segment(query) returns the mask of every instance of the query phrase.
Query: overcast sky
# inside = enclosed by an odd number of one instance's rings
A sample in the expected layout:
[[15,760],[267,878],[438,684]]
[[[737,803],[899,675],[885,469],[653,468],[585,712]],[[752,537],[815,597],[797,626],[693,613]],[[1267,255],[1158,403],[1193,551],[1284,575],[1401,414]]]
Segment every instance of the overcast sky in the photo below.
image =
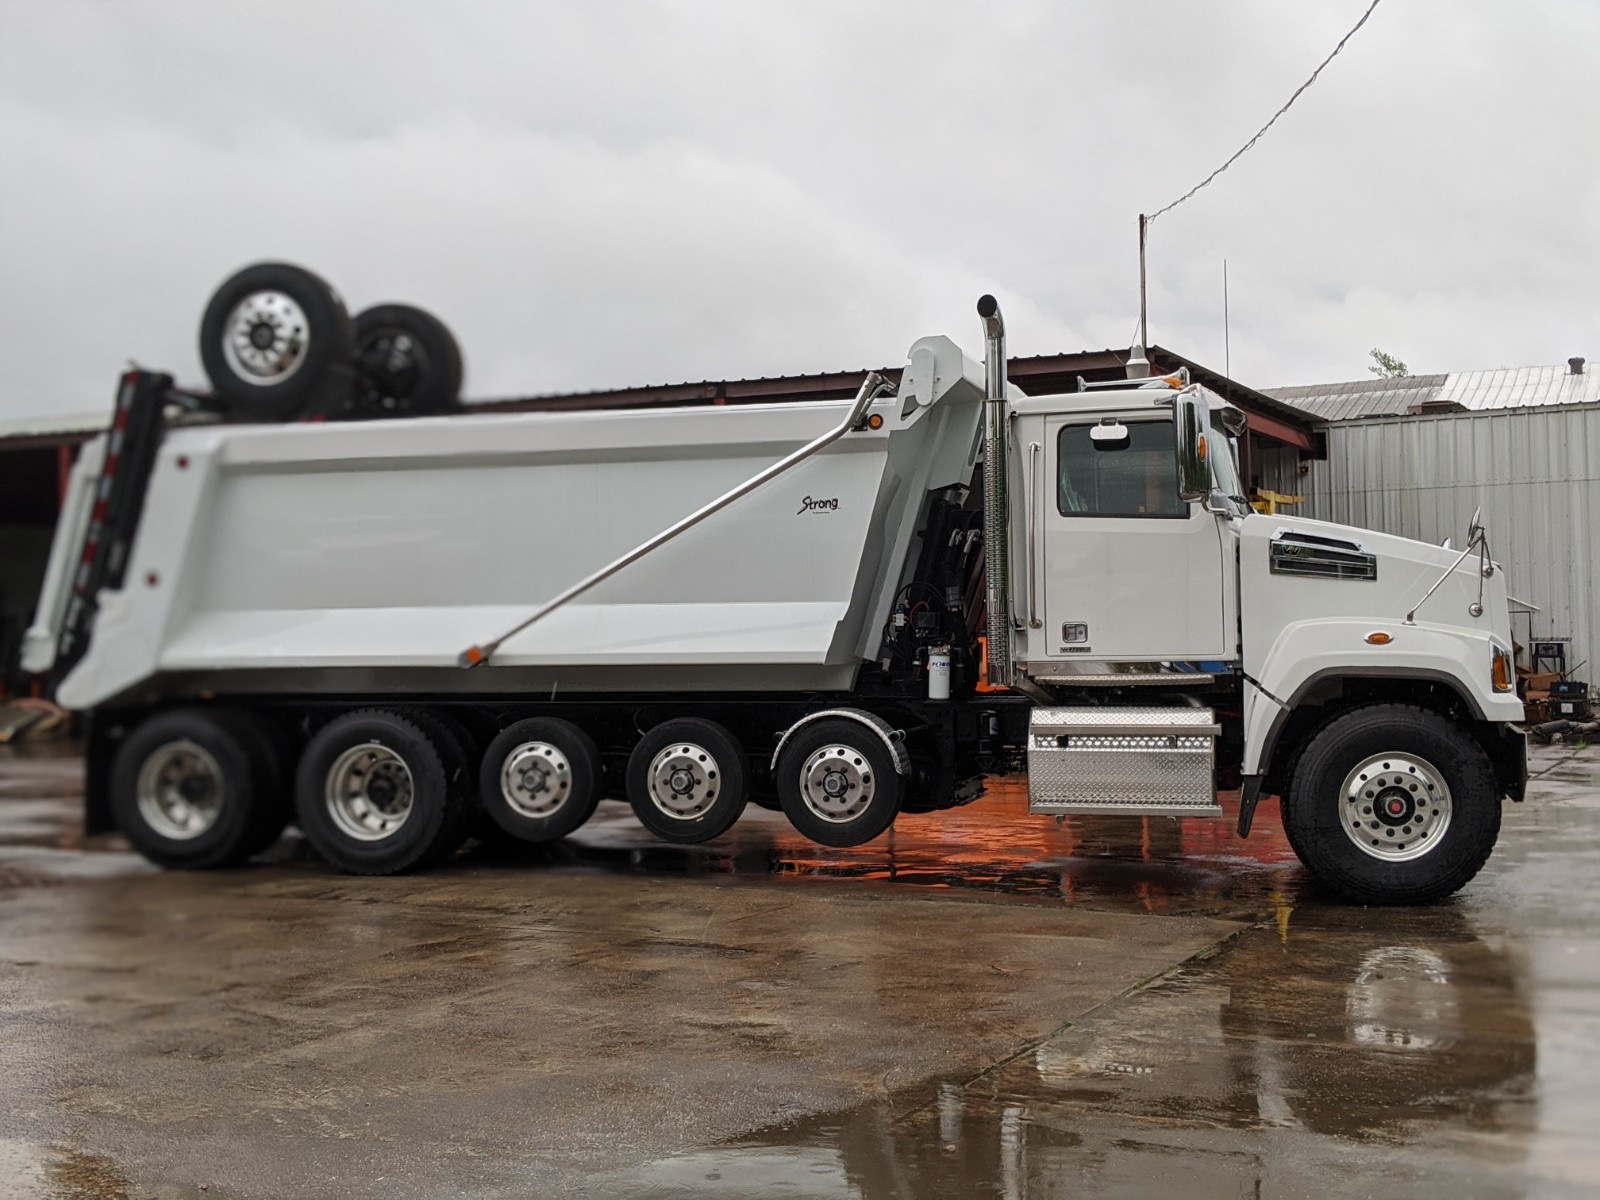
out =
[[[127,359],[201,383],[195,328],[210,290],[242,264],[273,258],[310,265],[338,286],[351,310],[394,299],[427,306],[454,328],[467,356],[469,398],[898,364],[915,337],[942,332],[981,352],[973,301],[986,289],[1000,296],[1017,355],[1128,346],[1137,314],[1136,223],[1214,169],[1274,112],[1361,14],[1368,0],[1088,0],[1024,3],[714,0],[558,3],[423,0],[0,0],[0,418],[102,410]],[[1238,165],[1151,228],[1151,341],[1223,367],[1222,261],[1229,262],[1233,375],[1254,387],[1361,378],[1376,345],[1425,372],[1600,358],[1595,332],[1600,236],[1600,5],[1591,0],[1386,0],[1312,89]]]

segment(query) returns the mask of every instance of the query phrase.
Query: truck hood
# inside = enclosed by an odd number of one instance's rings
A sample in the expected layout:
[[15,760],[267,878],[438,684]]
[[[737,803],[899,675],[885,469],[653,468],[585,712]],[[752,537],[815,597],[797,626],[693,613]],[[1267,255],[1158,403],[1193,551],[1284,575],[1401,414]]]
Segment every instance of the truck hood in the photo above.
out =
[[1496,636],[1508,650],[1511,638],[1504,572],[1495,563],[1492,576],[1482,581],[1483,615],[1474,618],[1469,608],[1479,601],[1479,555],[1475,552],[1457,565],[1445,583],[1418,609],[1424,595],[1460,556],[1461,551],[1384,533],[1321,521],[1253,513],[1241,522],[1241,592],[1292,619],[1360,616],[1378,623],[1400,625],[1414,608],[1417,626],[1454,627],[1482,636]]
[[[1290,710],[1325,684],[1351,678],[1403,681],[1450,689],[1481,721],[1521,722],[1524,708],[1513,691],[1497,691],[1492,677],[1495,653],[1510,653],[1512,643],[1504,573],[1497,565],[1485,579],[1476,552],[1455,565],[1459,551],[1369,530],[1279,515],[1253,514],[1231,523],[1238,536],[1242,659],[1247,682],[1244,703],[1246,738],[1244,773],[1260,773],[1276,727]],[[1475,618],[1471,610],[1478,602],[1481,584],[1482,610]],[[1424,603],[1423,597],[1443,577],[1444,581]]]

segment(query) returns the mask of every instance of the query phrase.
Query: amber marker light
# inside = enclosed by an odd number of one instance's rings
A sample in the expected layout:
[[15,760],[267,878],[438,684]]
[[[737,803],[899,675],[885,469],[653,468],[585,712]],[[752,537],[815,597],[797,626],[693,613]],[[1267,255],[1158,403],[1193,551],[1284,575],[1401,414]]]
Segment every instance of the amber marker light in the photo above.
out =
[[867,421],[867,427],[871,430],[877,430],[881,428],[883,424],[883,417],[879,414],[872,414]]
[[1375,645],[1386,645],[1392,642],[1392,635],[1383,631],[1373,631],[1366,635],[1364,639],[1368,644]]
[[1505,693],[1513,690],[1511,656],[1496,646],[1493,651],[1492,666],[1492,678],[1494,690],[1500,693]]

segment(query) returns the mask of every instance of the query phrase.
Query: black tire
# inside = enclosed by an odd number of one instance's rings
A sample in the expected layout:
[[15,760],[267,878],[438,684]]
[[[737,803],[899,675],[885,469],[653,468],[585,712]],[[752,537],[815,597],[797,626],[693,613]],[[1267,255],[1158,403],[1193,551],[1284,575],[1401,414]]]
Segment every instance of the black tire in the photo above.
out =
[[[748,799],[748,771],[742,746],[720,725],[697,717],[664,721],[648,731],[630,754],[625,777],[627,798],[641,824],[663,840],[680,843],[700,843],[728,831],[742,813]],[[683,792],[679,792],[665,771],[683,771]]]
[[523,842],[540,843],[557,840],[575,831],[592,816],[601,797],[603,778],[601,759],[594,742],[582,729],[563,719],[537,718],[517,722],[500,733],[485,753],[479,772],[479,798],[486,813],[501,831]]
[[433,865],[449,857],[473,834],[475,818],[479,815],[476,787],[476,780],[479,757],[475,741],[462,724],[447,712],[423,708],[408,708],[395,711],[417,723],[431,739],[445,766],[447,785],[455,802],[451,808],[451,827],[441,832],[432,849],[415,865],[420,868]]
[[299,825],[310,843],[328,862],[349,873],[367,875],[392,874],[426,865],[453,851],[464,837],[470,811],[461,792],[450,787],[450,748],[441,749],[427,717],[375,709],[351,712],[332,720],[311,738],[302,755],[296,779],[296,805]]
[[329,367],[348,364],[355,342],[354,326],[337,292],[316,274],[290,264],[262,262],[237,272],[219,287],[205,307],[199,334],[201,359],[216,395],[230,414],[247,419],[285,422],[302,412],[326,384]]
[[[1426,904],[1457,892],[1480,871],[1497,841],[1501,817],[1499,791],[1491,764],[1471,735],[1438,713],[1405,705],[1372,705],[1349,711],[1333,719],[1307,743],[1297,760],[1284,802],[1284,821],[1292,848],[1321,883],[1350,900],[1369,905]],[[1348,777],[1356,790],[1346,791]]]
[[458,344],[449,329],[431,313],[409,305],[387,304],[365,309],[354,318],[356,380],[351,415],[362,418],[397,417],[446,413],[457,410],[464,366]]
[[114,756],[108,783],[113,817],[119,830],[142,856],[165,868],[206,869],[237,864],[270,845],[282,831],[287,817],[262,735],[243,715],[226,710],[188,708],[165,711],[147,718],[124,740]]
[[[833,847],[848,847],[863,844],[881,835],[892,825],[899,811],[904,792],[904,779],[896,770],[893,755],[874,731],[855,721],[844,719],[823,719],[801,729],[784,747],[777,764],[777,789],[782,808],[796,830],[814,842]],[[836,798],[828,792],[827,776],[835,777],[841,790]],[[807,772],[814,755],[822,754],[831,747],[837,751],[822,758]],[[871,791],[865,800],[850,794]]]
[[234,721],[247,742],[255,768],[255,796],[260,809],[252,839],[248,842],[245,857],[252,857],[276,843],[294,818],[293,757],[290,741],[281,728],[266,718],[241,711],[227,714],[227,719]]

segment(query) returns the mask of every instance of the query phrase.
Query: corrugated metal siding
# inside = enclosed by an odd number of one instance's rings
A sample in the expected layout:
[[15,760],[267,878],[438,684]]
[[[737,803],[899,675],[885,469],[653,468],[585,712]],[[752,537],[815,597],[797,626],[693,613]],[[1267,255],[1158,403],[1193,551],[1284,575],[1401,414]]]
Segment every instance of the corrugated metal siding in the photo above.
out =
[[1301,495],[1304,481],[1299,471],[1300,454],[1296,448],[1268,443],[1261,439],[1252,439],[1250,464],[1251,486],[1285,495]]
[[[1328,426],[1328,460],[1311,462],[1311,472],[1300,481],[1304,515],[1439,543],[1448,536],[1461,548],[1473,510],[1481,505],[1494,557],[1507,569],[1509,593],[1540,608],[1532,623],[1533,637],[1571,636],[1568,667],[1587,659],[1580,678],[1600,678],[1595,659],[1600,624],[1600,408],[1589,406],[1380,419]],[[1512,618],[1517,639],[1526,639],[1527,620]]]

